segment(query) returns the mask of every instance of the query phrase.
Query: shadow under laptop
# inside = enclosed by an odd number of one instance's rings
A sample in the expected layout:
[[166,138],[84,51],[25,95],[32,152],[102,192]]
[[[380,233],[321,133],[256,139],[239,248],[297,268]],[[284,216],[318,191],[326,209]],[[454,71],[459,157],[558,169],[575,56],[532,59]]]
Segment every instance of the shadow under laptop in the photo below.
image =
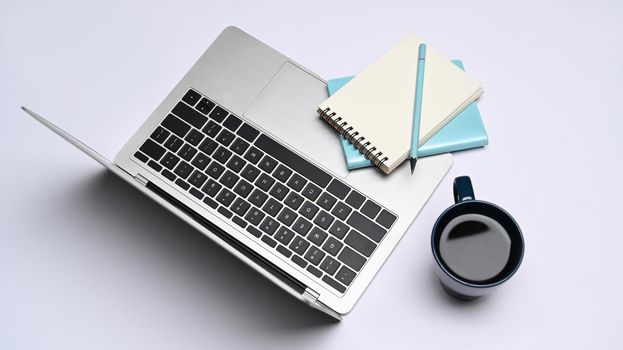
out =
[[[92,210],[98,217],[98,221],[115,221],[117,225],[128,228],[122,232],[111,232],[107,239],[119,240],[113,244],[141,250],[140,254],[148,254],[165,262],[167,270],[171,269],[176,276],[182,276],[182,281],[191,281],[185,288],[199,288],[194,293],[206,296],[206,305],[199,305],[196,310],[209,310],[214,303],[223,305],[220,310],[225,310],[237,322],[251,322],[256,327],[290,331],[298,328],[302,331],[335,324],[339,322],[317,310],[311,308],[287,293],[225,250],[143,194],[107,171],[95,174],[66,194],[72,201],[76,201],[86,210]],[[218,317],[214,315],[203,315],[203,317]],[[101,237],[90,237],[94,240]]]

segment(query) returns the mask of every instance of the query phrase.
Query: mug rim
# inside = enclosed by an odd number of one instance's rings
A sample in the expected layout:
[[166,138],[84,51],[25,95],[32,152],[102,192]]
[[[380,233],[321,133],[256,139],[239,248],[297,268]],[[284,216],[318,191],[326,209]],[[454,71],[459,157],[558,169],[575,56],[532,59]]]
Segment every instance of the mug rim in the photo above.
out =
[[[437,264],[442,270],[446,276],[450,277],[454,281],[467,287],[484,289],[493,287],[502,284],[513,276],[519,268],[522,262],[525,249],[525,245],[522,232],[520,227],[516,221],[506,210],[495,204],[487,201],[476,199],[472,199],[456,203],[445,209],[437,219],[433,227],[431,237],[431,247],[433,255]],[[439,236],[441,231],[437,235],[439,223],[448,215],[450,211],[460,206],[470,205],[477,204],[488,206],[498,210],[510,220],[517,231],[521,248],[517,262],[513,268],[501,279],[490,283],[482,284],[471,282],[458,276],[450,269],[446,265],[437,252],[436,246],[438,246],[436,237]],[[481,213],[473,213],[485,216],[499,223],[499,221],[487,214]],[[456,215],[447,222],[455,218],[461,215]]]

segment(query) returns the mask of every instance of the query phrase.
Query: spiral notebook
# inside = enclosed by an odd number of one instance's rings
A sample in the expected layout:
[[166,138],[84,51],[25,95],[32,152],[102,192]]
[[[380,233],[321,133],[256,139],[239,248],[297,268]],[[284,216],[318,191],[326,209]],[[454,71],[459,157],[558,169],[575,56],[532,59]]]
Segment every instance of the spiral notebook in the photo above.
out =
[[[473,102],[421,146],[418,149],[418,157],[424,157],[444,153],[469,149],[484,146],[488,144],[488,137],[476,102]],[[341,142],[348,170],[352,170],[372,166],[371,162],[342,136],[340,135]],[[343,77],[326,81],[329,95],[332,95],[350,81],[354,77]],[[463,63],[459,60],[452,60],[452,63],[464,70]]]
[[[412,33],[360,73],[341,89],[322,103],[318,109],[321,118],[336,130],[385,173],[389,174],[408,157],[410,146],[418,50],[418,45],[424,41]],[[428,45],[427,51],[419,144],[422,145],[453,118],[483,93],[479,83],[438,53]]]

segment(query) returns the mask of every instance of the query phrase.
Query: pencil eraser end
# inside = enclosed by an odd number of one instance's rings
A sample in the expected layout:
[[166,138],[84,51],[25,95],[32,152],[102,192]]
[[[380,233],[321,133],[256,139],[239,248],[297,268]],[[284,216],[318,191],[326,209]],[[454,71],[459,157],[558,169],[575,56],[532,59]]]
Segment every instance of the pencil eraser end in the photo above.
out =
[[419,58],[424,58],[426,54],[426,44],[423,43],[419,45],[418,54]]

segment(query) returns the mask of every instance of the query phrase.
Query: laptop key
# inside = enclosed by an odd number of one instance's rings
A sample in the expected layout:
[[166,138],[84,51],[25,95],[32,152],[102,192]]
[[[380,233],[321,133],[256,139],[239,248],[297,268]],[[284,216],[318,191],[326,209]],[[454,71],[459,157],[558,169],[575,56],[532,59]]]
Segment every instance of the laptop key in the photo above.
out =
[[346,220],[346,219],[352,210],[352,208],[344,203],[340,201],[335,206],[331,212],[331,213],[337,217],[342,220]]
[[308,183],[305,187],[302,192],[302,195],[311,201],[315,201],[318,196],[320,195],[321,189],[317,186],[312,183]]
[[252,207],[245,216],[244,219],[253,225],[258,225],[264,217],[265,215],[261,210],[255,207]]
[[246,230],[253,235],[258,238],[260,238],[262,234],[262,232],[257,229],[256,228],[252,226],[248,226]]
[[202,189],[202,191],[211,197],[215,197],[222,187],[220,184],[215,181],[211,179],[207,182],[207,183]]
[[375,242],[378,243],[380,242],[387,232],[385,229],[361,214],[355,210],[350,216],[347,221],[349,225],[358,231],[362,233]]
[[356,191],[352,191],[348,196],[345,201],[345,202],[351,206],[355,209],[359,209],[362,204],[364,203],[365,199],[365,197]]
[[207,122],[207,125],[201,130],[209,136],[213,138],[215,138],[218,134],[222,128],[220,125],[215,122],[211,120]]
[[171,135],[164,145],[165,147],[173,152],[177,152],[179,149],[184,143],[183,141],[174,135]]
[[160,164],[161,164],[166,168],[170,170],[174,168],[177,164],[179,161],[181,159],[170,152],[166,152],[168,153],[160,160]]
[[219,207],[217,211],[227,218],[231,218],[233,214],[232,213],[232,212],[221,206],[222,207]]
[[197,188],[201,188],[207,179],[209,177],[203,173],[197,170],[195,170],[187,180],[190,184]]
[[270,174],[276,166],[277,165],[277,161],[271,157],[267,155],[262,158],[263,159],[259,162],[258,166],[263,170]]
[[292,170],[289,169],[282,165],[279,165],[275,170],[272,175],[280,181],[285,183],[292,173]]
[[161,144],[167,139],[170,134],[170,132],[166,130],[162,127],[158,126],[150,136],[152,139]]
[[264,232],[269,235],[272,235],[280,225],[274,218],[270,217],[267,216],[262,222],[259,226],[260,230]]
[[192,171],[194,170],[192,166],[184,161],[181,161],[177,167],[175,168],[174,173],[180,177],[180,178],[185,179],[189,176]]
[[197,152],[197,150],[189,145],[190,144],[184,144],[181,148],[177,153],[180,157],[187,161],[190,161],[194,156]]
[[284,202],[286,205],[295,210],[297,210],[305,200],[303,197],[294,192],[290,192],[286,198]]
[[244,123],[238,130],[236,133],[241,137],[247,141],[252,143],[259,134],[259,131],[257,130],[253,127],[248,124]]
[[350,187],[349,187],[343,183],[336,179],[333,179],[332,181],[327,188],[327,191],[334,195],[338,198],[343,200],[350,191]]
[[348,234],[344,240],[345,243],[366,257],[370,257],[370,256],[375,249],[377,245],[372,241],[355,230],[351,230]]
[[236,224],[242,228],[245,228],[248,224],[241,218],[237,216],[233,216],[232,221]]
[[242,120],[241,120],[232,114],[230,114],[225,120],[222,124],[223,124],[223,126],[232,131],[236,131],[241,124],[242,124]]
[[277,242],[273,239],[268,236],[269,235],[266,235],[262,236],[261,240],[269,246],[274,248],[277,244]]
[[230,208],[233,212],[240,216],[244,216],[251,206],[248,202],[241,198],[236,198],[236,199],[233,203]]
[[243,159],[236,155],[234,155],[229,161],[227,164],[227,167],[236,173],[239,173],[246,164],[247,163]]
[[350,267],[355,271],[359,271],[365,263],[366,259],[358,253],[346,245],[339,255],[338,258],[341,262]]
[[227,189],[223,188],[219,194],[217,195],[216,200],[224,206],[227,207],[232,203],[235,197],[235,195]]
[[322,248],[327,252],[333,256],[335,256],[340,250],[343,246],[343,243],[342,243],[333,237],[329,237],[328,239]]
[[322,272],[316,268],[311,265],[309,265],[306,270],[313,274],[315,277],[320,278],[322,276]]
[[293,230],[303,236],[305,236],[313,226],[310,222],[300,217],[296,220],[296,221],[292,227]]
[[201,97],[202,96],[198,93],[192,90],[189,90],[182,98],[182,100],[192,106],[194,106]]
[[180,102],[173,108],[172,113],[180,118],[189,124],[199,129],[203,127],[207,120],[207,118],[196,110],[181,102]]
[[316,247],[311,247],[305,255],[305,259],[315,266],[317,266],[324,257],[325,253],[321,250]]
[[347,225],[342,222],[338,220],[336,220],[333,224],[329,230],[329,234],[330,233],[339,239],[341,239],[345,236],[349,229]]
[[230,147],[230,149],[236,153],[237,154],[242,156],[247,149],[248,149],[249,145],[248,143],[240,138],[236,138]]
[[140,151],[144,153],[153,159],[157,161],[165,154],[166,150],[161,146],[154,141],[150,139],[147,139],[140,148]]
[[303,177],[298,174],[295,173],[290,179],[287,184],[288,186],[298,192],[299,191],[304,187],[307,182]]
[[310,245],[310,243],[302,238],[298,236],[295,236],[292,242],[289,247],[296,253],[302,256]]
[[314,220],[314,223],[324,229],[328,229],[329,227],[333,222],[335,220],[333,216],[323,210],[321,210]]
[[232,152],[225,148],[221,146],[219,146],[219,147],[212,155],[213,158],[222,164],[225,164],[232,154]]
[[287,207],[282,210],[277,218],[282,223],[287,226],[290,226],[298,216],[298,215]]
[[336,290],[341,293],[345,292],[346,288],[342,285],[329,276],[326,275],[322,277],[322,281],[324,282]]
[[162,175],[169,180],[173,182],[177,177],[173,173],[166,169],[165,168],[162,172]]
[[271,189],[269,193],[269,194],[278,199],[281,200],[286,196],[289,191],[289,190],[286,186],[281,183],[277,182]]
[[276,250],[284,256],[288,258],[291,256],[292,256],[292,252],[288,249],[285,247],[281,245],[278,245],[276,249]]
[[148,157],[144,154],[139,151],[138,151],[134,153],[134,157],[138,159],[142,162],[145,163],[149,161],[149,157]]
[[218,207],[218,203],[211,199],[212,198],[206,197],[203,200],[204,204],[205,203],[212,208],[215,209]]
[[225,129],[223,129],[215,138],[217,141],[225,146],[229,146],[233,141],[235,139],[235,135],[229,131]]
[[176,135],[180,137],[184,137],[191,128],[188,124],[184,123],[182,120],[171,114],[169,114],[163,120],[161,124],[162,126]]
[[196,146],[203,140],[204,136],[201,132],[195,129],[192,129],[185,138],[185,140],[194,146]]
[[335,277],[336,279],[345,285],[348,286],[351,284],[356,275],[356,273],[349,269],[345,266],[342,266],[342,267],[338,272]]
[[195,157],[191,163],[192,165],[196,167],[200,170],[203,171],[209,163],[210,162],[210,158],[202,152],[198,152],[198,153]]
[[245,159],[253,164],[257,164],[264,154],[263,152],[252,146],[249,149],[245,154],[244,157]]
[[209,117],[215,120],[220,123],[221,122],[223,121],[228,114],[227,110],[226,112],[222,107],[218,106],[216,106],[209,115]]
[[367,200],[365,204],[363,206],[360,211],[365,215],[372,219],[374,219],[381,209],[381,207],[377,204],[371,201],[372,200]]
[[313,218],[318,211],[319,207],[312,203],[308,201],[305,201],[305,202],[301,208],[298,212],[305,217],[310,220]]
[[206,169],[207,174],[215,179],[218,179],[224,171],[226,169],[221,165],[217,163],[219,162],[212,161],[208,166]]
[[200,200],[204,197],[204,194],[195,188],[193,187],[191,187],[189,191],[193,196]]
[[275,181],[273,178],[268,176],[268,175],[264,173],[260,175],[260,176],[255,183],[256,186],[265,191],[268,191],[272,185]]
[[240,216],[244,216],[251,207],[251,204],[243,199],[239,197],[232,203],[232,205],[228,208],[230,209],[235,213]]
[[258,207],[261,207],[264,203],[268,197],[265,193],[257,189],[255,189],[249,197],[248,199],[250,202]]
[[336,260],[329,256],[327,256],[320,265],[320,269],[321,269],[326,273],[331,276],[335,273],[341,264]]
[[243,198],[246,198],[251,192],[254,189],[252,185],[243,179],[238,182],[234,189],[234,192]]
[[272,216],[276,216],[283,206],[283,205],[271,197],[262,208],[266,213]]
[[294,262],[299,266],[303,268],[304,268],[307,266],[307,262],[304,259],[297,255],[293,255],[291,259]]
[[228,170],[227,170],[219,180],[220,183],[231,189],[239,179],[239,176],[235,175],[235,174]]
[[205,115],[210,112],[215,105],[215,103],[205,98],[202,98],[195,108],[200,112]]
[[254,166],[248,163],[242,171],[241,174],[242,177],[251,182],[255,181],[255,180],[260,173],[260,170]]
[[383,210],[378,216],[376,220],[377,223],[388,229],[389,229],[394,222],[397,218],[395,215],[384,209]]
[[323,231],[316,227],[313,227],[313,228],[307,237],[307,239],[318,246],[321,246],[324,241],[328,235],[327,233]]
[[331,209],[337,200],[336,198],[325,192],[320,197],[316,202],[319,205],[323,208],[328,211],[331,210]]
[[147,165],[158,172],[162,169],[162,166],[156,162],[152,160],[151,159]]
[[294,237],[296,235],[292,231],[288,229],[283,226],[280,226],[275,234],[275,239],[284,245],[288,245]]
[[182,189],[187,190],[190,188],[190,185],[186,182],[181,179],[177,179],[175,182],[175,184],[182,188]]
[[211,155],[218,147],[218,143],[211,139],[207,138],[198,146],[199,150],[207,154],[207,155]]

